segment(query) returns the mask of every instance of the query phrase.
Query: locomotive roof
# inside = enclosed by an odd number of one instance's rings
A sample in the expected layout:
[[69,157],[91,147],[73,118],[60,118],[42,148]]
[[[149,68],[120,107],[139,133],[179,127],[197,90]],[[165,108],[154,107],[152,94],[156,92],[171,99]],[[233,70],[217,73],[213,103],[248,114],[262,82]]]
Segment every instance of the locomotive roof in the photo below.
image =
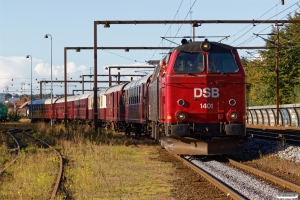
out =
[[[176,51],[182,51],[191,52],[198,51],[202,51],[201,46],[203,42],[189,42],[191,43],[184,44],[172,49],[171,52]],[[224,44],[216,42],[212,42],[208,41],[210,43],[211,47],[209,51],[231,51],[235,49],[234,47]]]
[[105,91],[105,94],[108,93],[119,91],[121,91],[124,86],[130,82],[128,82],[123,84],[112,86]]
[[144,83],[146,83],[151,75],[152,74],[145,76],[140,79],[139,79],[135,81],[133,81],[128,84],[124,87],[124,90],[135,87]]
[[[45,104],[51,104],[51,97],[50,99],[46,99],[44,103]],[[52,98],[52,102],[54,103],[58,98]]]

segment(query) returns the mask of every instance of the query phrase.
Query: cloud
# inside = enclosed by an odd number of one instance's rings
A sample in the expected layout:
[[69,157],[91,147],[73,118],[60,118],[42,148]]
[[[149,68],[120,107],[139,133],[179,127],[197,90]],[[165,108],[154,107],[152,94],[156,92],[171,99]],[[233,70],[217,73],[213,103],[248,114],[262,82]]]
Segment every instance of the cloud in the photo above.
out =
[[[23,83],[30,86],[31,80],[31,66],[30,57],[29,59],[24,56],[16,56],[6,57],[0,56],[0,92],[6,91],[7,87],[10,93],[15,93],[20,91],[21,85]],[[43,80],[51,80],[51,68],[49,63],[45,63],[41,60],[36,58],[32,58],[32,84],[34,88],[39,87],[38,81]],[[57,78],[62,80],[64,76],[64,65],[53,65],[52,70],[52,74],[53,80]],[[78,72],[83,71],[89,68],[84,65],[76,66],[75,62],[67,62],[68,69],[67,73],[69,74]]]

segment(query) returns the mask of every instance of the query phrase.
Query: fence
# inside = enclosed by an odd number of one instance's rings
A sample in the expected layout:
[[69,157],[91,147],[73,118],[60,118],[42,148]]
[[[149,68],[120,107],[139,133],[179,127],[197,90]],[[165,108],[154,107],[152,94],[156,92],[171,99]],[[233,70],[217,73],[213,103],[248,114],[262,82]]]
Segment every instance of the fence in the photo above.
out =
[[[276,125],[276,105],[272,105],[268,106],[259,106],[247,107],[247,124],[259,125],[274,126]],[[284,105],[280,105],[279,108],[279,124],[280,126],[293,127],[299,127],[300,119],[300,104],[286,104]]]

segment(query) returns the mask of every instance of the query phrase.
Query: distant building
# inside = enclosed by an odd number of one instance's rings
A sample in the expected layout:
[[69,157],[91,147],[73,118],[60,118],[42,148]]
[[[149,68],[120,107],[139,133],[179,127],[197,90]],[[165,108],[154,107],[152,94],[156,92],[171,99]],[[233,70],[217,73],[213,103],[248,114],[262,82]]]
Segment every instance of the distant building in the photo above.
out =
[[30,99],[26,96],[25,95],[22,99],[16,98],[13,99],[20,99],[16,101],[14,101],[14,107],[15,109],[20,107],[21,105],[23,107],[25,104],[26,103],[30,102]]
[[19,101],[21,99],[19,98],[9,98],[8,101],[8,103],[13,104],[16,102],[14,101]]
[[5,93],[0,93],[0,103],[5,102]]

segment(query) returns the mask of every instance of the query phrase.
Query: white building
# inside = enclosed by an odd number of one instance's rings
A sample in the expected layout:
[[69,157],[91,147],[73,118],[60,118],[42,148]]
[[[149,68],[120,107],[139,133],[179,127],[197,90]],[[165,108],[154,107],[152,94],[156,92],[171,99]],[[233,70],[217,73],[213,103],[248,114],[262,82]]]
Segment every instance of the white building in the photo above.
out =
[[5,102],[5,93],[0,93],[0,103]]
[[15,101],[19,101],[21,99],[19,98],[9,98],[8,101],[9,103],[14,104]]

